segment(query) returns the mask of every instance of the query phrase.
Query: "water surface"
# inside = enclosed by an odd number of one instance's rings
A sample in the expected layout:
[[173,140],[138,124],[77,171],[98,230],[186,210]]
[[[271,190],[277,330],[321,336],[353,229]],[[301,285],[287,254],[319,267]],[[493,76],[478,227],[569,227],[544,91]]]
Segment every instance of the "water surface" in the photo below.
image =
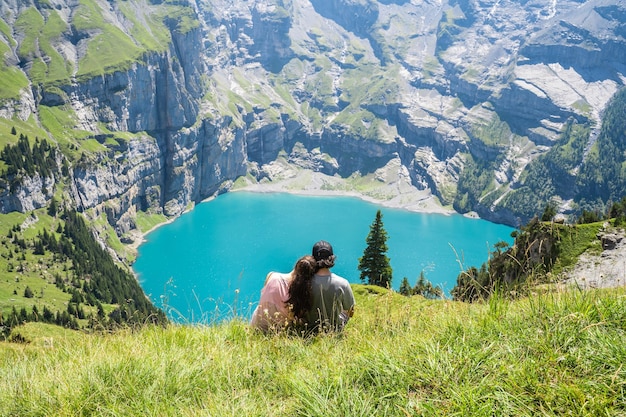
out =
[[257,301],[266,275],[270,271],[290,271],[298,257],[310,253],[312,245],[318,240],[328,240],[333,246],[338,259],[332,271],[355,283],[359,283],[358,260],[366,246],[365,240],[378,209],[382,210],[384,226],[388,234],[388,254],[393,271],[393,287],[397,289],[405,276],[413,286],[422,270],[428,280],[448,293],[454,286],[461,267],[478,266],[485,262],[495,243],[502,240],[512,243],[511,227],[456,215],[429,214],[382,207],[353,197],[306,196],[277,193],[232,192],[196,206],[194,210],[150,233],[140,248],[134,269],[144,290],[158,307],[164,308],[170,318],[183,322],[212,322],[234,314],[249,316]]

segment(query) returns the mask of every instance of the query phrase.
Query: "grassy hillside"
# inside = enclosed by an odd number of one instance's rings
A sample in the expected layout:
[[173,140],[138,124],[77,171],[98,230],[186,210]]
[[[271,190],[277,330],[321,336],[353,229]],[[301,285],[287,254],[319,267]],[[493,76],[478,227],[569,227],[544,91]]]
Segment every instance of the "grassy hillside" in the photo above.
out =
[[116,264],[108,251],[104,250],[94,238],[83,217],[73,210],[51,213],[51,206],[46,209],[39,209],[26,214],[14,212],[0,216],[0,319],[0,339],[12,327],[27,321],[54,323],[72,328],[114,327],[120,322],[144,323],[147,317],[154,314],[157,320],[165,320],[164,313],[153,306],[145,296],[134,276],[124,267]]
[[34,323],[14,330],[13,337],[23,343],[0,342],[0,416],[76,416],[80,415],[133,416],[484,416],[607,416],[626,415],[626,292],[622,290],[538,294],[513,302],[494,297],[488,304],[466,304],[449,301],[428,301],[418,297],[408,298],[376,288],[355,285],[358,311],[343,335],[304,339],[297,337],[259,335],[239,319],[217,326],[187,326],[149,327],[110,334],[86,334]]
[[[21,10],[11,30],[6,22],[0,19],[0,33],[10,45],[17,45],[16,52],[20,60],[28,63],[26,72],[33,84],[42,86],[50,92],[59,92],[55,87],[70,84],[73,76],[80,81],[87,81],[93,77],[129,68],[132,63],[141,61],[146,53],[153,51],[164,52],[171,42],[171,31],[185,33],[197,27],[198,23],[191,8],[174,2],[157,2],[145,4],[120,1],[118,21],[111,17],[109,7],[91,0],[80,0],[67,23],[56,10],[44,3]],[[26,87],[26,81],[22,81],[23,74],[0,62],[0,73],[19,83],[0,83],[0,98],[19,98],[19,89]],[[86,39],[84,51],[68,52],[68,39],[72,33],[76,36]],[[0,42],[0,52],[5,52],[9,49]]]

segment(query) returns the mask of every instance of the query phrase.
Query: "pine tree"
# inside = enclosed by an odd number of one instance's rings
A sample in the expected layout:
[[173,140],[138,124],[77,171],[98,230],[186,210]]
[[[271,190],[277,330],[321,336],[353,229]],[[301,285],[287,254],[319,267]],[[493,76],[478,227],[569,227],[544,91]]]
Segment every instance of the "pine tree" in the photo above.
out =
[[54,315],[52,311],[46,306],[44,306],[43,311],[43,321],[47,323],[52,323],[54,319]]
[[386,255],[388,248],[386,243],[387,237],[387,233],[384,227],[382,219],[382,212],[378,210],[374,221],[370,227],[370,231],[366,239],[367,246],[364,251],[363,255],[359,260],[358,269],[361,271],[360,278],[363,282],[367,276],[369,285],[376,285],[387,288],[391,287],[392,275],[392,269],[390,265],[389,259]]
[[45,253],[44,242],[43,244],[42,240],[36,240],[34,243],[34,245],[33,254],[38,255],[44,255]]
[[27,298],[33,298],[34,296],[32,289],[28,286],[27,285],[24,291],[24,297]]
[[54,196],[51,199],[49,204],[47,213],[52,217],[55,217],[58,211],[58,204]]
[[541,221],[543,221],[548,222],[553,220],[557,213],[557,207],[556,203],[551,201],[552,202],[547,203],[544,209],[543,213],[541,217]]
[[409,296],[413,295],[413,290],[410,285],[407,277],[404,277],[402,281],[399,289],[399,293],[405,296]]
[[424,272],[422,270],[415,286],[411,292],[416,295],[420,295],[428,299],[435,299],[443,297],[443,292],[441,288],[433,286],[431,282],[425,278]]

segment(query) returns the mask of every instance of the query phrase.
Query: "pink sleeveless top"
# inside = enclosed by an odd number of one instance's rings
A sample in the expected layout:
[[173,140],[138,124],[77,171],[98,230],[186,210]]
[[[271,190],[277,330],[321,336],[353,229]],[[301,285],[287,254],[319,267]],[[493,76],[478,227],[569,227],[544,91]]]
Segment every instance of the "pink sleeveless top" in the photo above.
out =
[[289,286],[291,279],[291,273],[284,274],[275,272],[270,272],[261,291],[261,297],[259,303],[254,312],[251,319],[251,325],[263,331],[267,331],[271,328],[279,329],[285,326],[289,322],[291,314],[287,306],[287,301],[289,297]]

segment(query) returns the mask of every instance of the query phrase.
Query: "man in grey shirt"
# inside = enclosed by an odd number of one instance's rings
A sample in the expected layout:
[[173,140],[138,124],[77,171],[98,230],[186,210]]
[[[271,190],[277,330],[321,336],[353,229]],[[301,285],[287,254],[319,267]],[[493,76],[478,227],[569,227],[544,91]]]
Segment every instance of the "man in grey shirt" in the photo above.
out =
[[322,240],[313,245],[312,254],[316,261],[318,269],[312,279],[312,305],[305,319],[308,330],[314,333],[322,331],[341,331],[354,312],[355,300],[349,281],[329,271],[334,266],[335,258],[332,246],[327,242]]

